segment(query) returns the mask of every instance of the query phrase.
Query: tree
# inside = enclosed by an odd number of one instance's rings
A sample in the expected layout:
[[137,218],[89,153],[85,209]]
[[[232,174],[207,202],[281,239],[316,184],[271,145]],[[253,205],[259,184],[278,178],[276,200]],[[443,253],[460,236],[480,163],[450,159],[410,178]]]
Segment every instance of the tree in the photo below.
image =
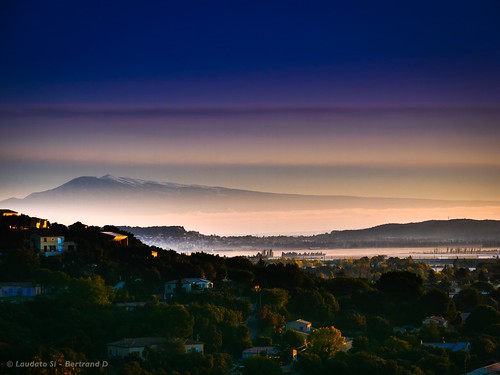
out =
[[327,290],[336,296],[341,296],[348,295],[352,294],[356,292],[363,292],[371,290],[370,286],[366,280],[347,277],[337,277],[327,281],[325,286]]
[[289,297],[288,292],[285,290],[277,288],[269,289],[264,288],[260,290],[261,295],[262,303],[278,309],[285,307],[288,301]]
[[440,290],[434,289],[424,294],[421,299],[421,303],[424,315],[428,316],[430,315],[451,316],[452,312],[454,312],[454,306],[452,301],[446,293]]
[[391,335],[392,331],[390,323],[385,319],[379,316],[371,317],[367,322],[367,332],[369,337],[374,338],[380,340],[385,340]]
[[99,276],[92,275],[91,277],[75,279],[72,279],[68,290],[61,296],[61,300],[70,306],[79,308],[94,305],[105,305],[110,304],[114,293],[113,289],[105,285],[104,280]]
[[458,310],[465,312],[469,312],[478,306],[483,302],[484,298],[480,292],[476,289],[470,288],[464,288],[456,295],[455,295],[453,299]]
[[248,358],[244,362],[244,366],[243,375],[260,375],[264,374],[269,375],[279,375],[283,373],[278,363],[269,358],[258,356]]
[[357,312],[352,312],[345,315],[342,320],[343,326],[341,327],[351,331],[361,331],[365,329],[366,325],[366,319],[365,315],[362,314]]
[[483,335],[476,338],[472,341],[472,353],[478,356],[482,360],[486,360],[495,357],[498,352],[498,347],[495,338],[490,336]]
[[289,309],[297,314],[308,317],[313,320],[321,322],[324,324],[331,324],[335,315],[339,310],[339,304],[333,295],[327,291],[308,288],[309,289],[301,288],[294,288],[292,291],[292,296],[288,305]]
[[408,271],[396,271],[383,274],[377,283],[378,289],[390,296],[408,300],[418,297],[422,291],[422,280],[420,276]]
[[435,322],[430,322],[429,324],[425,324],[420,330],[419,332],[419,336],[423,341],[432,342],[440,341],[442,337],[442,333],[440,328],[439,328]]
[[40,260],[33,250],[26,248],[19,248],[7,251],[6,250],[4,261],[0,270],[0,279],[7,281],[28,279],[34,275],[40,264]]
[[481,305],[474,309],[471,314],[466,321],[465,326],[466,329],[472,332],[483,332],[487,333],[486,330],[492,325],[500,323],[500,313],[494,308],[490,306],[486,305]]
[[259,319],[259,323],[262,330],[271,329],[275,332],[278,333],[282,332],[286,324],[286,320],[282,313],[276,312],[269,308],[266,304],[260,312]]
[[287,347],[294,348],[298,348],[304,345],[305,343],[305,339],[303,335],[298,332],[297,331],[288,329],[283,333],[282,338],[283,341]]
[[315,330],[311,333],[309,337],[309,341],[311,345],[311,352],[318,354],[321,357],[330,357],[345,344],[345,339],[342,335],[340,330],[332,326],[326,327],[319,328]]

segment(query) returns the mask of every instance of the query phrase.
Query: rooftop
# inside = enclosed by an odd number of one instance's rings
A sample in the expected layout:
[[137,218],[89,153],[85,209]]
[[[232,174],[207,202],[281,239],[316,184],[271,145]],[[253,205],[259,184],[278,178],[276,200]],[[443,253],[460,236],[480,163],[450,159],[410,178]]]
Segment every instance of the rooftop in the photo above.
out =
[[496,363],[486,366],[483,367],[467,373],[467,375],[490,375],[499,374],[500,372],[500,362],[496,362]]
[[311,325],[312,323],[308,321],[302,319],[298,319],[290,322],[288,323],[296,322],[308,325]]
[[444,343],[439,342],[435,343],[424,343],[424,346],[440,348],[447,349],[455,352],[456,351],[469,351],[470,349],[470,343],[468,342],[445,343]]
[[8,214],[13,215],[18,215],[18,213],[19,212],[8,209],[0,209],[0,214],[4,215],[5,214],[10,215]]
[[165,338],[157,337],[141,337],[137,338],[125,338],[121,340],[114,342],[108,343],[107,346],[112,346],[124,348],[132,348],[145,347],[164,344],[167,340]]
[[267,352],[266,353],[275,351],[275,348],[272,346],[260,346],[258,347],[252,347],[244,350],[243,353],[246,354],[253,354],[257,355],[263,352]]
[[114,237],[116,238],[116,237],[120,238],[121,237],[125,238],[129,237],[127,235],[113,232],[100,232],[103,234]]
[[[182,278],[181,281],[183,283],[211,283],[211,281],[206,279],[198,278]],[[176,283],[180,280],[170,280],[172,281],[168,281],[167,284]]]

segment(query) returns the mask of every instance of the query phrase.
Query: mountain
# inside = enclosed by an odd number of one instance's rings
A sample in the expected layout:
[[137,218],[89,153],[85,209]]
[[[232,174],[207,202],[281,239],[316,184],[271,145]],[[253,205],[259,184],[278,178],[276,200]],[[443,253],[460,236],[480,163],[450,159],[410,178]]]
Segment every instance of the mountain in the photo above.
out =
[[189,185],[166,182],[158,182],[107,175],[102,177],[79,177],[51,190],[33,193],[22,199],[13,198],[0,202],[3,206],[11,206],[15,208],[37,205],[49,205],[56,204],[74,207],[81,206],[95,205],[99,208],[116,205],[120,207],[139,203],[143,206],[134,206],[134,210],[138,209],[147,212],[165,209],[170,211],[187,212],[191,210],[207,212],[216,212],[238,210],[258,211],[265,210],[348,208],[430,207],[476,206],[489,205],[493,203],[484,201],[457,201],[401,198],[372,198],[348,196],[328,196],[270,193],[227,188],[198,185]]
[[[288,233],[307,230],[322,231],[327,228],[336,228],[336,219],[346,221],[347,216],[351,215],[351,221],[361,225],[393,221],[393,216],[387,217],[387,212],[425,210],[446,211],[457,207],[476,209],[477,207],[500,206],[499,202],[385,198],[371,198],[348,196],[321,196],[271,193],[198,185],[191,185],[151,181],[106,175],[102,177],[85,176],[76,178],[54,189],[33,193],[22,199],[13,198],[0,202],[0,206],[10,208],[34,216],[46,217],[50,220],[71,223],[80,219],[94,225],[115,224],[140,225],[162,225],[169,222],[176,225],[182,225],[206,232],[212,223],[217,223],[215,233],[236,232],[232,229],[236,223],[241,222],[241,233],[255,233],[263,229],[284,234],[284,227]],[[330,211],[329,216],[321,219],[316,213]],[[363,219],[382,215],[386,216],[369,221]],[[364,210],[368,210],[368,216]]]

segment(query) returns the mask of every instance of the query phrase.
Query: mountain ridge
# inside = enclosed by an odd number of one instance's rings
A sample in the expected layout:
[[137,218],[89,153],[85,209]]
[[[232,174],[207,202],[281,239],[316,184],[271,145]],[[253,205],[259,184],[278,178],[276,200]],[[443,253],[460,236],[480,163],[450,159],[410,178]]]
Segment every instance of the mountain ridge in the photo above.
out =
[[449,203],[484,204],[500,204],[500,202],[495,201],[477,200],[455,200],[423,198],[379,197],[376,196],[370,197],[350,195],[320,195],[289,193],[283,193],[259,191],[225,187],[194,184],[185,184],[170,182],[163,182],[125,177],[118,177],[108,174],[101,177],[91,176],[82,176],[74,178],[67,182],[54,188],[43,191],[32,193],[23,198],[11,197],[0,202],[0,204],[11,201],[19,201],[30,200],[45,195],[56,193],[60,193],[71,192],[71,189],[81,191],[86,188],[99,189],[108,189],[120,187],[122,191],[126,189],[149,189],[149,191],[160,188],[167,189],[195,189],[216,192],[236,192],[246,194],[256,194],[275,197],[280,196],[293,197],[324,198],[347,199],[394,201],[421,202]]
[[189,231],[181,226],[161,226],[141,227],[121,226],[120,229],[130,232],[146,243],[168,247],[182,247],[188,244],[193,247],[226,248],[236,247],[309,248],[343,248],[384,247],[477,246],[500,246],[500,220],[451,219],[453,220],[429,220],[421,222],[401,223],[388,223],[368,228],[351,230],[334,230],[328,233],[306,236],[302,235],[298,236],[227,236],[205,235],[195,231]]
[[32,193],[22,199],[14,198],[1,201],[0,205],[37,217],[41,216],[64,223],[70,223],[81,220],[97,225],[113,223],[117,225],[160,225],[167,223],[186,225],[207,232],[224,234],[235,233],[288,233],[321,232],[333,227],[366,227],[386,222],[405,222],[406,217],[415,220],[424,220],[447,215],[478,218],[486,217],[497,218],[495,214],[491,216],[479,215],[478,212],[497,212],[500,202],[455,200],[439,200],[416,198],[361,197],[341,195],[309,195],[276,193],[200,185],[191,185],[168,182],[161,182],[106,175],[101,177],[89,176],[80,176],[52,189]]

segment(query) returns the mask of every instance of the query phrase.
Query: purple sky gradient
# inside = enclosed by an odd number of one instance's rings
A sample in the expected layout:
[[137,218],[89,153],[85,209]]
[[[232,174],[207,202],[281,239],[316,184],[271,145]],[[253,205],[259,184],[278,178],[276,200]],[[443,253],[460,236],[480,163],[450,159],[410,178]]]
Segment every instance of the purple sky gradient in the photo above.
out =
[[316,194],[453,199],[500,200],[500,20],[500,2],[491,0],[402,3],[393,1],[352,3],[275,1],[168,2],[152,1],[142,4],[129,0],[118,3],[102,0],[62,2],[50,1],[5,1],[0,8],[0,199],[24,196],[34,191],[47,190],[78,176],[110,174],[163,181],[224,186],[265,191]]

